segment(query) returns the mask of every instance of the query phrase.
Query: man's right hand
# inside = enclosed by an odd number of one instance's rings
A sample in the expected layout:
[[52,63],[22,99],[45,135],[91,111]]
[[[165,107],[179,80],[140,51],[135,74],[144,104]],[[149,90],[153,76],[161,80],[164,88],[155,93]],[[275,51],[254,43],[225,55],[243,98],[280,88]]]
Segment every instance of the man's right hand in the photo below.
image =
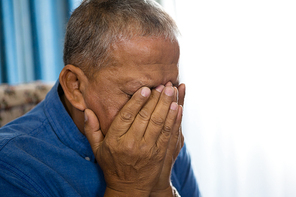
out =
[[99,122],[94,112],[88,109],[85,110],[85,134],[89,141],[97,161],[104,172],[104,176],[107,186],[105,195],[120,195],[129,196],[129,194],[135,196],[149,196],[152,189],[158,181],[162,170],[164,161],[173,129],[181,121],[176,121],[178,115],[180,116],[179,106],[176,102],[176,90],[171,86],[160,86],[151,91],[148,87],[143,87],[136,92],[128,102],[127,102],[116,116],[104,138],[100,130]]

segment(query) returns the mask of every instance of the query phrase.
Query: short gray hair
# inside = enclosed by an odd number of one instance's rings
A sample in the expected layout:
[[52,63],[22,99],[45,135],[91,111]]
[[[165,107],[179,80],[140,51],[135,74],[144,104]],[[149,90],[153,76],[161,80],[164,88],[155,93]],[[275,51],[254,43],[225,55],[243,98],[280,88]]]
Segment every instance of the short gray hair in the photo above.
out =
[[67,26],[64,48],[64,65],[71,64],[82,69],[85,74],[89,77],[91,77],[94,70],[102,66],[106,65],[110,57],[110,46],[120,40],[129,39],[136,37],[162,37],[166,39],[170,39],[173,42],[177,40],[178,33],[178,29],[173,19],[153,0],[87,0],[82,2],[80,6],[72,13]]

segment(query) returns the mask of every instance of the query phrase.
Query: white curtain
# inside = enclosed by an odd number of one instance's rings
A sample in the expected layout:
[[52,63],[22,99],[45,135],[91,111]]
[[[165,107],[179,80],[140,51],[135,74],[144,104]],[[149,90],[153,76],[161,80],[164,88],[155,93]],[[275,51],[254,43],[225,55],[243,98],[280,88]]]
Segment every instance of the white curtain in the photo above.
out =
[[202,1],[190,0],[162,0],[162,4],[169,13],[174,16],[181,31],[180,43],[181,47],[181,60],[180,65],[181,81],[186,83],[187,89],[183,128],[187,144],[191,153],[195,171],[203,197],[296,197],[296,191],[296,27],[296,1],[290,0],[248,0],[243,1],[227,0],[223,1],[213,0]]

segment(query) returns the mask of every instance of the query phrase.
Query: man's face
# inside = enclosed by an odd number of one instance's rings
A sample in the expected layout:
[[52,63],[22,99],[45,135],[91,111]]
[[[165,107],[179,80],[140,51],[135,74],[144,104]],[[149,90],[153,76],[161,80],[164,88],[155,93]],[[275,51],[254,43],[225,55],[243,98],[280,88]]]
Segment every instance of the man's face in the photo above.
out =
[[171,41],[158,38],[142,38],[138,37],[131,40],[119,42],[111,48],[114,61],[114,63],[99,70],[95,75],[95,79],[90,82],[85,93],[85,101],[88,108],[94,111],[98,118],[102,132],[103,132],[105,136],[115,116],[138,89],[144,86],[151,88],[155,88],[159,85],[164,85],[170,81],[176,86],[178,85],[178,72],[179,46],[177,42],[172,43]]

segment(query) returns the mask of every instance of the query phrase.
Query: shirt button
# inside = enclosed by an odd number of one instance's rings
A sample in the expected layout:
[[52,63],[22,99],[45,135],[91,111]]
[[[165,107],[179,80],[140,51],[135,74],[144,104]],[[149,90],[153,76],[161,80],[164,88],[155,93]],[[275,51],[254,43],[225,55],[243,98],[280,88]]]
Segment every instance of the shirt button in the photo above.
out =
[[90,161],[90,158],[89,157],[85,157],[85,160]]

